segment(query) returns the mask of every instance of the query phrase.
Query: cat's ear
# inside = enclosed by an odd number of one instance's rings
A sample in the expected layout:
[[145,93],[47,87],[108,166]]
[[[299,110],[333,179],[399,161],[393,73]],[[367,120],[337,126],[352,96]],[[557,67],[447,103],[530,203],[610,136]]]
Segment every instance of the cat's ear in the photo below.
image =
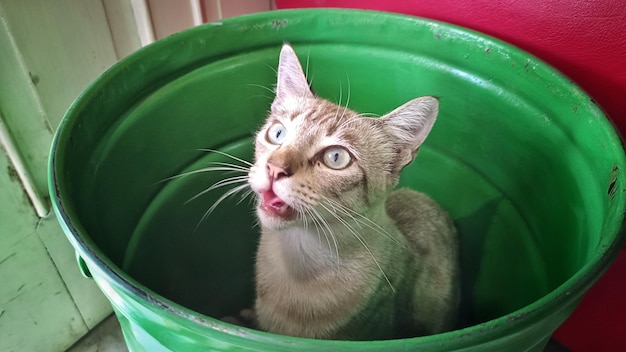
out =
[[277,73],[276,95],[272,105],[272,111],[295,108],[302,98],[313,98],[314,96],[310,88],[297,56],[292,47],[288,44],[284,44],[280,53],[279,63]]
[[438,112],[439,102],[437,98],[430,96],[424,96],[410,101],[381,117],[385,131],[397,147],[398,154],[394,163],[394,172],[398,172],[413,160],[417,153],[418,149],[422,144],[430,132],[435,122]]

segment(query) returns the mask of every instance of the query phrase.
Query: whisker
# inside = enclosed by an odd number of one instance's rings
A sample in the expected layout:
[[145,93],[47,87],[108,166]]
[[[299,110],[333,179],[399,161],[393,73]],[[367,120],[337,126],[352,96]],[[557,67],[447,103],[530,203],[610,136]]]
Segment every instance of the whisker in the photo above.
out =
[[[337,265],[339,265],[339,252],[338,243],[336,238],[327,220],[315,209],[311,208],[312,213],[313,215],[313,219],[317,219],[318,222],[326,239],[328,246],[329,250],[333,250],[332,249],[334,245],[335,251],[335,257],[337,261]],[[330,242],[329,237],[332,239],[333,244],[332,246]],[[328,232],[325,231],[328,230]]]
[[[339,100],[337,105],[341,106],[341,104],[343,97],[342,86],[343,85],[339,84]],[[336,109],[334,119],[337,120],[339,116],[339,109]]]
[[251,211],[251,218],[255,221],[253,221],[251,229],[258,228],[260,228],[260,221],[258,217],[257,215],[256,217],[256,211],[257,210],[253,209]]
[[[338,258],[338,248],[336,240],[332,232],[332,230],[321,215],[312,207],[308,204],[302,204],[299,209],[303,214],[303,218],[306,223],[307,214],[314,226],[318,235],[318,239],[321,243],[321,234],[323,234],[326,240],[329,250],[332,250],[332,246],[329,237],[330,236],[335,244],[335,251],[337,254],[337,260]],[[322,232],[320,234],[320,228]]]
[[206,189],[200,192],[189,199],[184,203],[186,204],[213,190],[222,187],[233,184],[247,182],[248,176],[237,176],[235,177],[227,178],[219,181],[215,183]]
[[[251,188],[249,191],[250,195],[252,195],[250,198],[249,196],[248,205],[252,206],[253,204],[257,199],[253,190]],[[248,193],[247,191],[246,193]]]
[[310,54],[310,48],[307,53],[307,57],[305,67],[305,77],[308,81],[309,77],[309,72]]
[[309,76],[310,56],[310,48],[307,54],[307,56],[305,72],[305,77],[309,83],[308,82],[310,89],[313,85],[314,78]]
[[245,182],[249,179],[247,175],[243,175],[241,176],[236,176],[228,178],[223,179],[215,183],[207,189],[207,191],[211,191],[212,190],[229,184]]
[[212,152],[228,157],[232,159],[240,162],[249,166],[253,166],[254,165],[250,162],[230,154],[222,151],[213,149],[205,148],[201,148],[197,151]]
[[402,247],[406,247],[406,244],[399,241],[395,238],[385,229],[367,217],[347,207],[328,197],[324,197],[324,201],[328,202],[335,207],[344,214],[360,224],[367,227],[372,230],[376,231],[376,232],[390,240],[396,244]]
[[267,64],[265,64],[266,67],[270,69],[276,74],[278,73],[277,68],[274,66]]
[[[339,120],[342,121],[346,112],[348,109],[349,104],[351,95],[351,88],[349,76],[346,72],[347,83],[348,85],[348,93],[346,103],[343,110],[342,114]],[[341,105],[340,103],[339,105]]]
[[297,212],[297,216],[302,220],[305,232],[308,232],[308,219],[305,213],[305,208],[303,207]]
[[[307,215],[309,216],[311,221],[312,221],[318,235],[318,240],[321,244],[321,239],[320,226],[321,226],[315,216],[310,209],[306,208],[304,208],[304,214],[303,218],[307,218],[306,214]],[[330,247],[330,243],[329,239],[325,235],[329,249]]]
[[248,101],[249,100],[253,100],[255,98],[263,98],[269,100],[273,100],[273,96],[271,96],[260,94],[254,94],[256,95],[251,95],[247,96]]
[[354,123],[358,123],[359,121],[359,119],[357,118],[350,118],[348,119],[347,119],[341,123],[340,128],[344,128],[350,124]]
[[258,84],[246,84],[249,86],[254,87],[261,88],[268,91],[274,95],[275,95],[275,91],[272,89],[268,87]]
[[369,246],[363,237],[357,233],[355,229],[345,220],[337,214],[326,207],[323,203],[318,203],[340,222],[344,225],[349,232],[357,239],[366,250],[378,268],[384,278],[393,292],[395,293],[396,291],[387,275],[385,273],[380,264],[369,247]]
[[239,171],[246,172],[246,173],[250,171],[250,167],[224,162],[220,162],[214,161],[216,162],[209,162],[209,165],[216,165],[220,166],[229,167],[233,169],[235,169]]
[[245,189],[250,186],[248,184],[244,184],[233,188],[228,191],[218,198],[213,204],[203,215],[198,223],[196,227],[196,231],[198,229],[200,225],[217,207],[220,204],[226,199],[231,196]]
[[[248,189],[241,197],[239,201],[235,204],[239,205],[239,204],[243,203],[244,200],[254,194],[254,192],[252,189]],[[253,200],[254,198],[255,197],[251,197],[250,200]]]
[[176,175],[165,178],[155,183],[156,184],[165,182],[195,174],[205,172],[221,171],[234,172],[243,172],[248,173],[250,170],[234,165],[232,166],[206,167],[206,168],[199,169],[186,172]]

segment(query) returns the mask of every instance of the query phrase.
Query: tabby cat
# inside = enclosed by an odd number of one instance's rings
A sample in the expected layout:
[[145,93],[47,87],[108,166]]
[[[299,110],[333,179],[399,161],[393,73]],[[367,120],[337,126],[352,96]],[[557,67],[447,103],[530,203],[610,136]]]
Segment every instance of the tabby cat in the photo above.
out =
[[325,339],[368,340],[398,338],[443,332],[454,328],[459,302],[458,238],[449,215],[428,196],[409,189],[392,190],[398,181],[401,170],[413,160],[432,127],[438,113],[438,99],[428,96],[415,98],[380,118],[365,117],[313,94],[294,50],[285,43],[280,54],[276,94],[267,120],[258,132],[255,141],[255,159],[248,176],[248,184],[258,196],[257,214],[262,231],[256,259],[256,322],[261,330],[286,335]]

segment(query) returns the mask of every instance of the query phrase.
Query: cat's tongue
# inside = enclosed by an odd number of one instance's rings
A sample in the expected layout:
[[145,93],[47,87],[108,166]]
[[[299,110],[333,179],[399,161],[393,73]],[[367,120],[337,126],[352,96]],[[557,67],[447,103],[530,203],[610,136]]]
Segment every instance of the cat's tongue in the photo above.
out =
[[261,192],[262,197],[261,208],[268,213],[286,219],[293,217],[293,209],[289,206],[281,199],[276,195],[272,189],[265,191]]

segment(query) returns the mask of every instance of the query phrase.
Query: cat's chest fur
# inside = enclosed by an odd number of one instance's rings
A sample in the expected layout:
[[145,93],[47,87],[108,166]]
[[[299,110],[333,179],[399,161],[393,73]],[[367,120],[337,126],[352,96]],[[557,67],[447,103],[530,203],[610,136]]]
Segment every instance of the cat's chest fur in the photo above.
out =
[[[390,265],[411,261],[404,238],[392,224],[386,224],[388,236],[394,236],[396,243],[386,239],[381,241],[379,232],[365,226],[351,225],[359,230],[358,239],[342,224],[329,224],[325,231],[332,232],[335,239],[326,239],[324,234],[316,229],[299,227],[280,230],[263,229],[257,256],[257,313],[261,318],[262,328],[271,331],[279,331],[283,334],[319,338],[353,338],[357,334],[370,337],[380,329],[381,319],[391,320],[395,314],[395,300],[399,290],[404,290],[400,279],[405,276],[403,270],[391,270]],[[378,321],[372,323],[372,332],[368,333],[362,321],[365,315],[377,316]],[[383,301],[372,304],[378,295],[387,296]],[[393,261],[385,259],[391,257],[393,251]],[[391,276],[382,277],[383,272]]]

